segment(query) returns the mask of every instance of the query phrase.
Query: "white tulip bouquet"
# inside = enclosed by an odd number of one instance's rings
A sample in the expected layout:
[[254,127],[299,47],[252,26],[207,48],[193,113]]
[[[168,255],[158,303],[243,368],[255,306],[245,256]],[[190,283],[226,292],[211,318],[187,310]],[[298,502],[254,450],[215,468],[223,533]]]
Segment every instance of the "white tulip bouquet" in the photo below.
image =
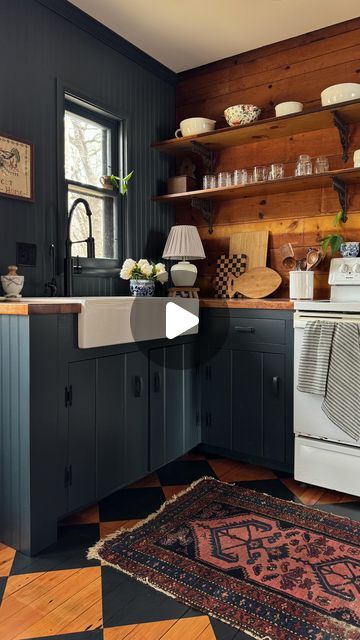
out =
[[168,278],[168,274],[163,263],[158,263],[150,262],[146,259],[141,259],[136,262],[134,259],[129,258],[124,261],[120,274],[120,277],[125,280],[148,280],[157,281],[163,284],[167,282]]

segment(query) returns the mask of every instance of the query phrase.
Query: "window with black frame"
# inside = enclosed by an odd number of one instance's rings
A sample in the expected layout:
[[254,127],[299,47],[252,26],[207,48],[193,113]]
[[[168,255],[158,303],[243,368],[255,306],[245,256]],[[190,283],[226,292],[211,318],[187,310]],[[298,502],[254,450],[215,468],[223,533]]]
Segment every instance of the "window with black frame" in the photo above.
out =
[[[118,175],[119,171],[120,122],[76,103],[66,101],[64,119],[65,180],[67,209],[69,210],[75,199],[80,197],[87,200],[92,212],[92,229],[95,242],[95,258],[100,259],[106,259],[115,260],[119,258],[118,218],[118,191],[108,188],[104,188],[102,178],[113,174]],[[88,236],[88,225],[85,207],[80,203],[72,220],[71,231],[71,241],[78,244],[72,244],[72,255],[84,258],[87,254],[86,243],[78,243]]]

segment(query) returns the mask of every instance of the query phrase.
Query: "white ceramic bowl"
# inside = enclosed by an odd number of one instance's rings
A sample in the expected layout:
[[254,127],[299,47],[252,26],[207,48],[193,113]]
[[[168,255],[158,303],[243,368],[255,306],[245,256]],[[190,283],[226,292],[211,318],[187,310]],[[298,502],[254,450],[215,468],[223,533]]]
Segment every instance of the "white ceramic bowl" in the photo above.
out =
[[261,113],[261,109],[255,105],[247,104],[241,104],[237,105],[231,106],[224,110],[224,115],[227,122],[229,126],[233,126],[249,124],[249,123],[258,119]]
[[353,100],[360,98],[360,83],[342,83],[328,87],[321,92],[321,102],[322,106],[326,106]]
[[202,133],[208,132],[214,130],[216,122],[215,120],[210,119],[202,117],[191,117],[193,118],[188,118],[180,122],[180,128],[175,131],[175,137],[195,135]]
[[303,109],[303,105],[301,102],[291,101],[286,101],[288,102],[283,102],[276,105],[275,107],[275,111],[276,117],[279,117],[301,112]]

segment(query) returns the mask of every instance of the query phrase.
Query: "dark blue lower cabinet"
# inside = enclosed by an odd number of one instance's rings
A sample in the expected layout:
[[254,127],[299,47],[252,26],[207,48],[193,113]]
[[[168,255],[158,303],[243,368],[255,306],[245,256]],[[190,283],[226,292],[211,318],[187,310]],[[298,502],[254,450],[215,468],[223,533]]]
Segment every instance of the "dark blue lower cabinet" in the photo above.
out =
[[232,392],[231,387],[232,365],[232,355],[230,350],[222,349],[210,358],[206,362],[202,367],[202,383],[201,387],[202,403],[202,442],[209,445],[228,449],[232,449],[231,406]]
[[148,424],[149,420],[148,366],[148,360],[146,354],[140,351],[138,352],[128,353],[124,354],[125,362],[124,374],[125,376],[125,393],[124,400],[125,404],[124,419],[124,477],[126,484],[144,477],[149,471],[149,428]]
[[232,351],[232,382],[231,386],[232,392],[231,412],[232,426],[232,447],[235,451],[254,456],[263,456],[263,354],[255,351]]
[[149,350],[149,395],[150,417],[150,466],[153,470],[180,456],[200,442],[200,406],[198,390],[198,376],[196,344],[192,342]]

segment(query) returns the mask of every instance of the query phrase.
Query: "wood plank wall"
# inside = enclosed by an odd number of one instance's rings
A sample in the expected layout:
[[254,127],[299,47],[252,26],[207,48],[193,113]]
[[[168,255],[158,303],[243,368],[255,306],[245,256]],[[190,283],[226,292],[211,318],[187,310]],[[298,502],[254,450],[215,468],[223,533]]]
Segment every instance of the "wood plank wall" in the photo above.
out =
[[[320,93],[327,86],[345,81],[360,82],[360,17],[352,20],[204,66],[181,74],[177,92],[177,121],[193,116],[202,116],[217,119],[217,127],[227,126],[222,111],[228,106],[240,103],[252,103],[262,107],[264,117],[274,116],[274,104],[288,100],[302,101],[305,109],[320,107]],[[213,295],[216,257],[228,251],[230,234],[240,231],[270,229],[268,265],[280,272],[283,278],[282,288],[274,295],[288,297],[288,273],[282,266],[278,248],[285,242],[293,242],[298,256],[304,255],[306,247],[318,245],[321,238],[333,230],[332,220],[339,207],[338,199],[331,188],[304,192],[281,194],[266,197],[255,197],[219,204],[215,213],[214,233],[210,236],[199,212],[187,206],[177,209],[177,223],[197,224],[205,247],[207,258],[198,264],[202,295]],[[360,125],[352,127],[349,160],[346,164],[342,163],[338,132],[333,128],[274,141],[264,141],[225,150],[218,154],[216,172],[277,162],[285,162],[285,175],[293,175],[296,158],[301,153],[308,153],[314,158],[319,155],[328,155],[331,169],[351,167],[353,150],[360,147]],[[349,219],[342,231],[346,240],[360,240],[360,188],[356,186],[350,190]],[[327,282],[329,262],[327,258],[316,271],[315,284],[317,298],[329,295]],[[196,159],[199,179],[204,170]]]

